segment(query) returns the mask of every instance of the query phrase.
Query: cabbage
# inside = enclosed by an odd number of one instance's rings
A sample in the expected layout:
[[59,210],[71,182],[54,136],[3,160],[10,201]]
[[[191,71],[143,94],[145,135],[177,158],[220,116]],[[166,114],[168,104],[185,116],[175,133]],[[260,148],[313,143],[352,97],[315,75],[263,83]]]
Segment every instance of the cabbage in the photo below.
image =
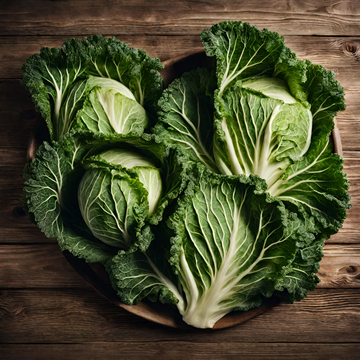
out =
[[[142,215],[145,214],[147,219],[153,214],[161,196],[162,188],[162,182],[159,170],[150,161],[136,153],[122,149],[112,149],[100,154],[96,157],[97,161],[102,160],[111,165],[122,165],[111,167],[106,164],[87,161],[87,166],[92,166],[84,173],[78,188],[78,197],[79,207],[84,221],[95,237],[107,244],[124,249],[129,248],[136,238],[136,228]],[[137,180],[128,170],[132,168],[138,176]]]
[[[114,38],[106,38],[99,35],[95,35],[82,40],[72,39],[66,40],[60,49],[52,48],[42,48],[40,54],[34,54],[28,58],[22,68],[23,74],[23,83],[32,96],[36,109],[46,121],[52,140],[58,140],[74,126],[77,111],[82,107],[90,89],[96,87],[101,88],[105,93],[109,90],[114,90],[118,101],[129,102],[137,108],[136,112],[141,112],[140,107],[144,109],[152,114],[156,103],[162,91],[162,80],[158,71],[163,68],[158,58],[151,59],[143,50],[132,49],[126,44]],[[119,119],[112,119],[116,130],[117,130]],[[111,94],[108,94],[108,99],[103,101],[103,105],[111,101]],[[146,128],[147,122],[144,118],[144,110],[143,111],[143,127]],[[128,106],[126,113],[130,111]],[[135,101],[139,106],[135,106]]]
[[[24,66],[24,83],[33,96],[37,108],[47,122],[53,143],[41,146],[34,161],[25,167],[24,205],[33,220],[47,236],[57,238],[61,249],[92,262],[100,262],[105,266],[113,286],[124,303],[135,304],[145,298],[175,305],[186,323],[199,328],[210,328],[227,313],[236,310],[244,311],[259,306],[265,297],[276,296],[290,302],[304,298],[318,283],[317,272],[325,238],[339,231],[349,207],[348,180],[342,170],[343,159],[333,152],[330,135],[336,113],[344,108],[344,92],[333,73],[307,61],[301,61],[285,46],[283,38],[277,33],[258,29],[245,23],[229,21],[220,23],[200,35],[207,55],[214,58],[212,71],[200,67],[184,74],[161,93],[162,83],[157,70],[162,67],[157,59],[150,59],[143,51],[131,49],[117,40],[94,36],[83,41],[67,40],[61,50],[42,49],[41,54],[30,57]],[[157,101],[158,119],[154,118]]]

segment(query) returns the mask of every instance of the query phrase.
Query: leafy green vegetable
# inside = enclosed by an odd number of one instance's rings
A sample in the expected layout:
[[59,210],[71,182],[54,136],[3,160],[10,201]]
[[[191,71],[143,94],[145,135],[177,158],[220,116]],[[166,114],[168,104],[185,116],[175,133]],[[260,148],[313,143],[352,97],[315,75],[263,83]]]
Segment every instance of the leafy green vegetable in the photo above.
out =
[[[109,144],[105,142],[101,144],[82,143],[82,135],[65,134],[59,142],[54,142],[53,147],[46,143],[41,146],[34,161],[26,166],[24,176],[28,179],[25,183],[24,205],[33,220],[48,237],[56,237],[62,250],[68,250],[74,254],[91,262],[100,262],[104,263],[117,253],[119,248],[147,249],[154,236],[149,224],[156,225],[161,221],[166,208],[184,189],[188,181],[189,166],[182,156],[173,150],[160,161],[161,171],[153,165],[152,161],[133,151],[123,148],[126,143]],[[170,183],[162,185],[167,179]],[[145,140],[140,139],[140,145]],[[156,143],[151,142],[155,148]]]
[[269,193],[278,199],[295,204],[300,209],[297,211],[305,211],[316,219],[318,231],[327,237],[338,231],[346,217],[346,212],[349,207],[350,196],[347,192],[349,185],[348,181],[342,167],[343,160],[339,155],[332,153],[331,146],[327,143],[321,148],[322,143],[318,143],[318,148],[314,148],[308,153],[304,159],[293,164],[287,169],[286,173],[269,188]]
[[100,262],[105,266],[113,286],[125,304],[136,304],[144,298],[176,306],[186,323],[201,328],[212,327],[222,317],[234,310],[245,311],[260,305],[264,298],[275,295],[288,302],[300,301],[319,281],[316,275],[323,252],[324,239],[340,229],[349,207],[348,181],[342,167],[343,159],[332,151],[330,135],[336,113],[344,108],[344,93],[333,72],[299,59],[287,47],[279,34],[244,23],[229,21],[212,26],[201,35],[207,55],[214,58],[212,72],[204,68],[194,69],[175,80],[162,94],[161,63],[115,39],[93,36],[82,41],[69,38],[60,49],[45,49],[29,58],[23,67],[25,85],[48,126],[53,144],[44,143],[37,152],[36,159],[25,167],[24,205],[31,218],[48,237],[56,237],[61,248],[89,262]]
[[119,252],[107,265],[110,276],[113,286],[117,291],[122,301],[126,304],[136,304],[142,299],[147,298],[153,301],[159,300],[163,303],[177,304],[179,309],[184,309],[184,300],[182,294],[181,286],[177,280],[175,275],[168,261],[170,246],[168,229],[160,225],[161,231],[154,230],[155,234],[155,238],[145,253],[139,252]]
[[155,212],[162,193],[162,181],[160,172],[149,160],[138,154],[128,150],[118,148],[109,150],[83,162],[87,169],[78,187],[78,195],[79,207],[84,220],[94,236],[107,244],[124,249],[129,248],[136,240],[136,233],[140,231],[146,220]]
[[200,178],[199,188],[188,199],[183,202],[170,220],[170,225],[176,234],[171,252],[172,256],[170,260],[177,272],[185,294],[187,305],[183,314],[184,322],[197,327],[212,327],[216,321],[232,310],[246,310],[261,305],[261,295],[268,297],[273,293],[273,279],[280,270],[292,260],[297,250],[296,245],[292,238],[296,236],[299,224],[296,218],[289,220],[284,208],[276,203],[267,203],[264,195],[255,194],[255,186],[262,188],[262,184],[255,183],[261,180],[251,177],[232,178],[207,174]]
[[129,248],[136,239],[136,231],[140,231],[149,212],[149,205],[147,199],[147,193],[140,181],[124,171],[94,165],[86,171],[78,187],[78,197],[79,207],[84,220],[94,236],[108,245],[125,249]]
[[79,128],[87,130],[94,134],[101,134],[105,135],[116,134],[141,136],[147,126],[148,121],[145,109],[134,100],[129,98],[114,90],[108,90],[107,88],[95,87],[86,99],[82,108],[77,114],[77,122],[75,130]]
[[46,121],[52,140],[58,140],[71,129],[77,110],[81,107],[88,89],[85,88],[85,82],[88,76],[101,78],[97,80],[91,77],[88,85],[90,89],[95,86],[105,87],[108,91],[110,89],[104,78],[116,80],[118,90],[123,84],[122,89],[127,89],[127,96],[151,113],[155,112],[154,107],[162,91],[162,80],[158,71],[163,68],[158,58],[152,59],[142,50],[132,49],[126,44],[114,38],[105,38],[99,35],[95,35],[82,40],[72,39],[66,40],[60,49],[43,48],[40,53],[30,56],[22,67],[23,75],[23,83],[32,96],[36,109]]
[[333,127],[333,118],[339,110],[344,110],[344,90],[335,79],[333,72],[328,72],[320,66],[298,60],[295,56],[285,45],[281,36],[266,30],[260,31],[246,23],[232,22],[223,22],[202,33],[202,38],[207,54],[215,56],[218,82],[218,88],[215,92],[215,110],[214,156],[220,172],[227,174],[256,174],[267,181],[269,193],[275,198],[294,203],[299,208],[296,212],[308,214],[316,220],[315,232],[328,237],[340,228],[349,206],[348,182],[342,171],[342,159],[332,153],[329,135]]
[[293,262],[287,266],[283,268],[275,283],[276,295],[290,303],[294,301],[299,301],[306,297],[309,290],[314,290],[320,279],[315,275],[320,267],[319,262],[323,255],[323,250],[324,242],[322,239],[318,239],[314,242],[297,252],[296,256]]
[[309,148],[311,135],[312,116],[308,108],[299,103],[286,104],[282,101],[245,88],[229,87],[223,95],[222,119],[215,121],[217,129],[215,136],[215,159],[221,172],[227,174],[256,174],[265,179],[269,187],[282,175],[290,164],[303,156]]
[[[133,253],[118,255],[113,265],[113,282],[119,289],[119,294],[124,302],[129,304],[136,303],[148,294],[159,294],[163,302],[176,303],[180,312],[187,323],[200,328],[212,327],[217,320],[234,309],[247,310],[260,305],[263,296],[271,296],[280,280],[281,269],[292,261],[298,249],[294,238],[300,228],[300,223],[294,215],[287,212],[281,203],[267,203],[265,195],[260,195],[267,186],[261,179],[250,176],[231,177],[211,174],[206,169],[202,169],[196,185],[188,188],[186,196],[178,201],[178,207],[169,218],[168,223],[174,234],[170,251],[163,251],[162,258],[168,257],[178,281],[167,276],[169,269],[158,257],[154,250],[155,245],[144,254]],[[183,295],[178,289],[178,282],[182,285]],[[157,264],[162,264],[161,268],[157,268]],[[157,244],[157,249],[163,248]]]
[[75,255],[90,262],[99,262],[104,263],[117,253],[113,248],[99,241],[93,237],[82,218],[77,202],[77,187],[84,173],[84,169],[80,165],[81,159],[91,151],[92,147],[81,145],[76,137],[64,136],[61,142],[54,142],[53,148],[45,142],[37,152],[35,160],[26,166],[24,172],[25,181],[24,196],[23,200],[25,209],[30,213],[33,220],[47,237],[56,237],[62,250],[68,250]]
[[163,95],[159,101],[159,106],[162,110],[158,113],[160,121],[156,124],[155,131],[157,142],[163,142],[169,146],[176,146],[186,153],[192,159],[196,161],[200,161],[215,171],[218,171],[212,155],[213,120],[213,98],[211,94],[211,74],[204,68],[199,68],[183,75],[181,78],[177,79],[164,91]]

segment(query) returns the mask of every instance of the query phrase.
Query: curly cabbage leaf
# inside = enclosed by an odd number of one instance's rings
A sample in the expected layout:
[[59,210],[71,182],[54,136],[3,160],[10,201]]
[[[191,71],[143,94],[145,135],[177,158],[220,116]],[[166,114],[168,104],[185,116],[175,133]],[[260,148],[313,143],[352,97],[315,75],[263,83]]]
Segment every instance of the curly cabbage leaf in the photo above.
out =
[[267,203],[265,195],[256,194],[255,184],[262,180],[251,177],[230,178],[223,176],[206,175],[201,177],[198,187],[190,198],[181,203],[179,208],[170,219],[170,226],[176,234],[170,260],[182,284],[186,299],[186,306],[183,313],[184,322],[197,327],[212,327],[216,321],[232,310],[247,310],[260,305],[263,297],[270,297],[274,291],[274,279],[281,269],[292,261],[298,248],[293,238],[301,225],[293,215],[291,220],[281,204]]
[[344,109],[344,90],[336,80],[333,72],[326,71],[323,67],[299,60],[285,45],[282,37],[265,29],[261,31],[246,23],[229,21],[218,24],[202,33],[202,38],[207,55],[216,57],[216,70],[219,88],[215,91],[215,110],[214,157],[220,171],[225,174],[257,174],[267,181],[269,194],[278,199],[295,204],[298,208],[297,212],[305,217],[313,217],[316,223],[313,233],[328,237],[340,228],[349,207],[348,182],[342,171],[342,159],[333,153],[329,137],[334,125],[333,119],[337,112]]
[[[168,223],[174,234],[170,251],[161,245],[152,244],[145,254],[125,253],[116,257],[112,266],[113,282],[117,289],[122,300],[129,304],[136,303],[149,294],[166,302],[175,303],[185,322],[200,328],[212,327],[217,320],[233,310],[246,310],[260,305],[263,298],[273,294],[283,268],[291,263],[299,249],[294,239],[300,229],[305,232],[295,215],[287,212],[281,203],[267,203],[265,195],[261,195],[266,186],[261,179],[254,177],[231,177],[212,174],[203,168],[200,177],[187,188],[186,196],[179,200],[176,210],[170,215]],[[169,276],[169,264],[164,264],[164,256],[169,260],[177,279]],[[154,249],[161,251],[161,261]]]
[[178,147],[193,160],[201,162],[216,172],[218,171],[212,155],[213,121],[213,97],[211,91],[211,74],[204,68],[200,68],[187,73],[172,82],[164,92],[159,102],[160,111],[158,113],[159,118],[154,130],[157,142],[162,142],[166,144],[170,147]]
[[170,248],[169,238],[171,235],[166,227],[160,226],[161,229],[154,229],[155,238],[146,252],[133,251],[123,252],[119,252],[107,265],[108,271],[110,275],[110,279],[119,296],[124,303],[130,305],[135,305],[142,299],[147,298],[152,301],[160,301],[163,303],[176,304],[180,309],[184,309],[184,300],[182,293],[181,286],[176,277],[168,261]]
[[77,203],[77,187],[85,171],[80,165],[82,158],[91,152],[92,147],[81,145],[76,137],[66,136],[59,142],[54,142],[53,147],[45,142],[36,153],[36,158],[24,168],[25,185],[23,201],[24,207],[30,215],[32,219],[48,238],[56,237],[61,250],[68,250],[74,255],[84,259],[89,262],[97,262],[104,263],[117,253],[116,249],[105,244],[96,239],[91,233],[83,219]]

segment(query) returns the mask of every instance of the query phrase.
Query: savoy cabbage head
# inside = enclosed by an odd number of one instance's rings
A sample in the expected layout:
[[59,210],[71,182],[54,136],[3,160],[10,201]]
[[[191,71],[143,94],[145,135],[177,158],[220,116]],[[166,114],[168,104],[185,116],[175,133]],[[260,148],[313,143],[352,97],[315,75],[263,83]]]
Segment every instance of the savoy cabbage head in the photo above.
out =
[[[202,33],[201,37],[207,56],[214,56],[217,87],[213,88],[212,75],[204,69],[195,70],[170,84],[160,100],[159,124],[156,128],[158,137],[175,147],[181,148],[188,152],[192,160],[202,162],[215,172],[230,175],[258,175],[266,181],[269,194],[274,198],[283,200],[286,206],[299,214],[307,222],[312,224],[315,236],[328,237],[339,230],[349,208],[348,182],[342,170],[343,159],[333,152],[330,135],[334,125],[333,119],[337,112],[344,109],[344,90],[335,79],[335,74],[309,62],[300,60],[287,47],[279,34],[265,30],[261,31],[246,23],[229,21],[217,24]],[[196,107],[198,111],[190,111]]]

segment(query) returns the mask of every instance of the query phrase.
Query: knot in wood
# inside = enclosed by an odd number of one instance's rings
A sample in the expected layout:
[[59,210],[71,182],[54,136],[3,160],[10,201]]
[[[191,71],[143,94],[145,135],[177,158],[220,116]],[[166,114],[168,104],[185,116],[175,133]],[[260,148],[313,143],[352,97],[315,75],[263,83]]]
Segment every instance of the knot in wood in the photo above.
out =
[[344,54],[348,56],[354,57],[357,59],[355,60],[360,60],[360,48],[358,44],[345,42],[342,45],[342,50]]
[[357,268],[354,266],[348,266],[346,269],[347,273],[351,274],[352,273],[357,272]]
[[26,211],[22,208],[24,207],[18,206],[13,209],[14,216],[15,215],[17,217],[25,217],[27,216]]

